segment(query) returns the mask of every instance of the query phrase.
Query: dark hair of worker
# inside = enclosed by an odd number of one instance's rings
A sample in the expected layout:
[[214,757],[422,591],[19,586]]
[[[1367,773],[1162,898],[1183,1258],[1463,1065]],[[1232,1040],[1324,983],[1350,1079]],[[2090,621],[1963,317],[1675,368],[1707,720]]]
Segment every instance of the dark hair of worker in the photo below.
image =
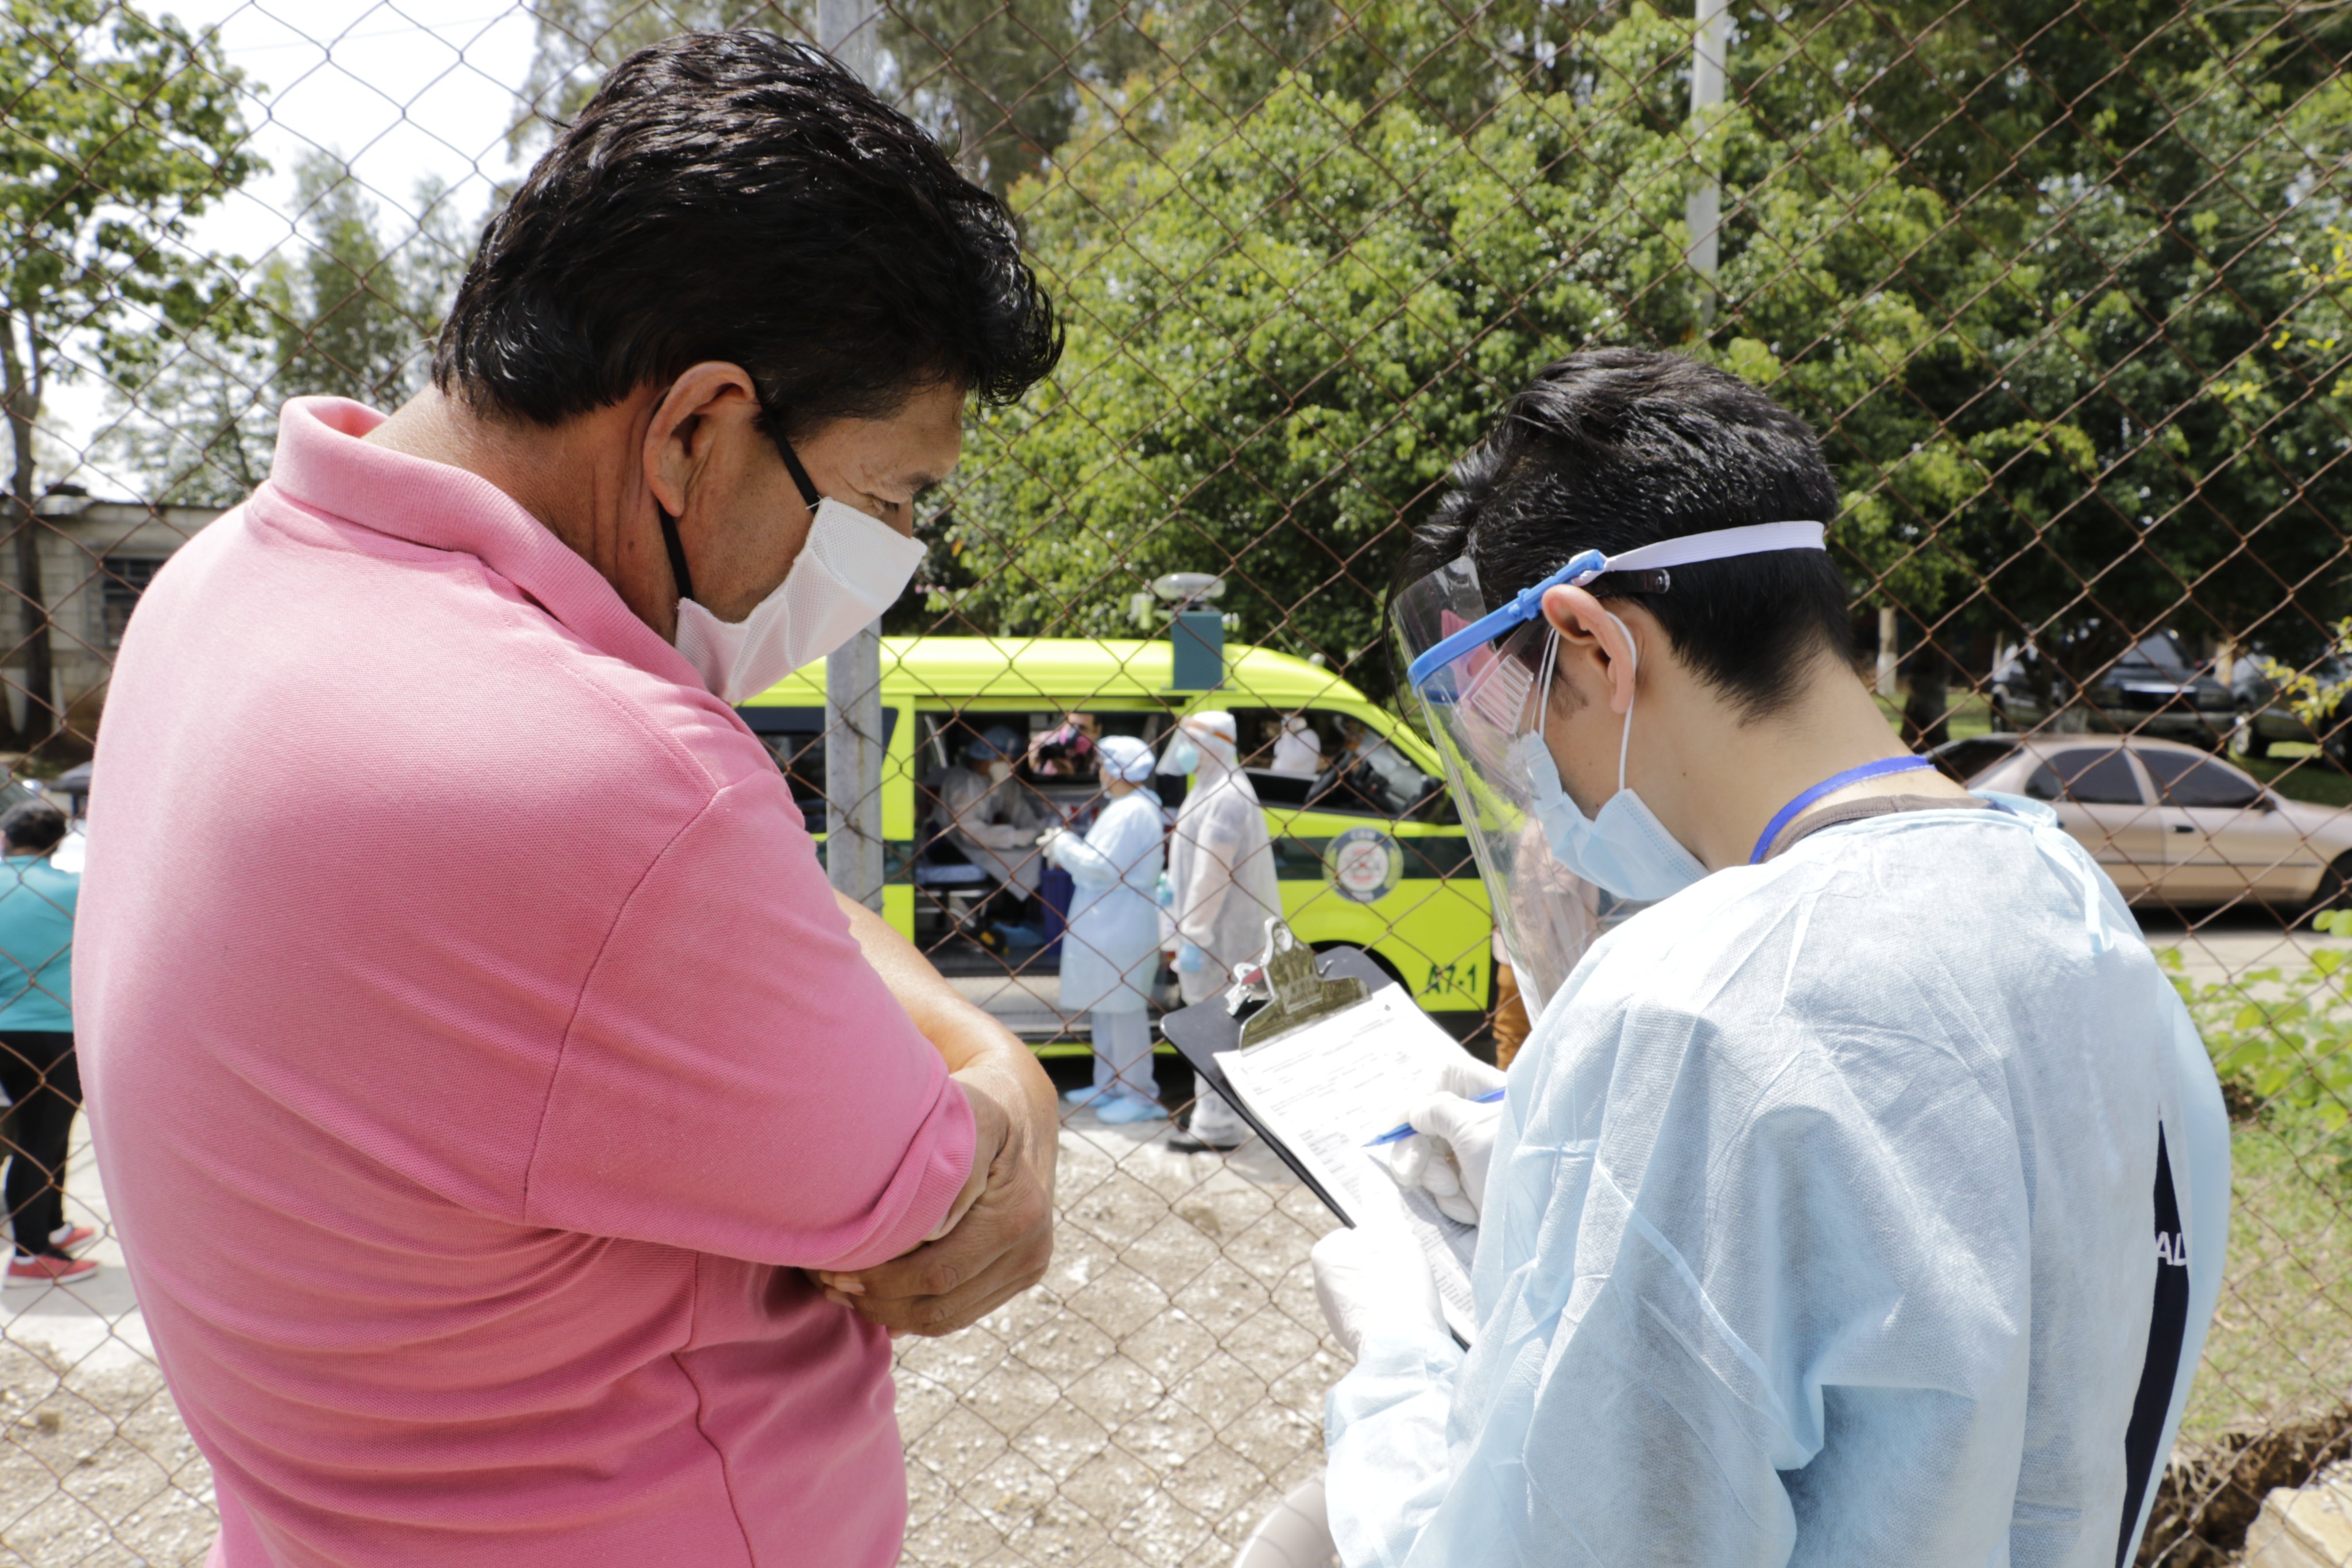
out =
[[[1666,538],[1766,522],[1831,519],[1838,503],[1835,485],[1811,427],[1739,378],[1677,354],[1611,348],[1557,360],[1509,401],[1493,434],[1456,465],[1434,515],[1416,530],[1395,578],[1399,589],[1467,553],[1490,609],[1557,570],[1587,549],[1612,555]],[[1655,617],[1679,658],[1749,716],[1766,716],[1786,703],[1807,669],[1820,657],[1853,658],[1847,589],[1830,554],[1793,549],[1673,567],[1665,592],[1639,592],[1640,578],[1603,576],[1587,586],[1599,599],[1632,599]]]

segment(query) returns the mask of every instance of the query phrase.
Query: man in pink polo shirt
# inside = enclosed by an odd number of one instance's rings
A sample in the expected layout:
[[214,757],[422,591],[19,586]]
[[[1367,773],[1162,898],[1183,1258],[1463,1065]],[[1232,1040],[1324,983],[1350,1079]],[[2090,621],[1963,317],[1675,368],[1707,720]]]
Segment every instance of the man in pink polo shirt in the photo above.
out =
[[435,386],[390,417],[332,399],[289,403],[270,480],[159,573],[127,634],[100,741],[75,985],[88,1093],[105,1182],[163,1370],[219,1489],[219,1565],[881,1566],[898,1556],[906,1504],[887,1334],[957,1329],[1037,1280],[1049,1252],[1055,1099],[1032,1059],[869,913],[835,900],[778,769],[730,706],[842,640],[904,588],[917,497],[955,464],[964,399],[1013,397],[1052,367],[1060,340],[1000,204],[960,176],[928,138],[823,57],[761,33],[676,38],[624,64],[487,229],[436,351]]

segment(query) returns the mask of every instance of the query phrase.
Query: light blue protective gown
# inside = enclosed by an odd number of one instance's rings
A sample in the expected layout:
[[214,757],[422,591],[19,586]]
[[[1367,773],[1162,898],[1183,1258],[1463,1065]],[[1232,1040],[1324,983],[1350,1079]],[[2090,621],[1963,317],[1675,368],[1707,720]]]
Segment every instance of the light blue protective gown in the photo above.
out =
[[[2161,1472],[2219,1291],[2229,1207],[2228,1124],[2206,1050],[2116,892],[2046,807],[2001,796],[1999,810],[1906,812],[1823,829],[1762,866],[1722,871],[1630,920],[1591,949],[1549,1008],[1511,1071],[1474,1273],[1479,1327],[1466,1356],[1446,1338],[1374,1340],[1328,1401],[1327,1497],[1348,1566],[1664,1565],[2112,1565],[2142,1527],[2152,1481],[2126,1522],[2126,1433],[2143,1382],[2151,1389],[2137,1449]],[[2177,1375],[2149,1362],[2161,1291],[2181,1329]],[[2156,1233],[2159,1125],[2185,1235]]]
[[1164,865],[1164,824],[1159,796],[1144,789],[1107,803],[1084,838],[1066,834],[1052,843],[1052,860],[1070,872],[1076,889],[1062,948],[1060,976],[1061,1005],[1066,1013],[1141,1011],[1157,967],[1160,920],[1155,891]]

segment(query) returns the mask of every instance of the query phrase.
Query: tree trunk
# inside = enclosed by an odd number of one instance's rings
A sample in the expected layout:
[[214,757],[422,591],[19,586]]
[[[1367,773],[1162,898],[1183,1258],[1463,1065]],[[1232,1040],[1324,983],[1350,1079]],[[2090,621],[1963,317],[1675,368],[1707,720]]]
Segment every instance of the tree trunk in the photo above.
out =
[[1932,641],[1923,640],[1913,653],[1908,695],[1903,711],[1900,737],[1916,752],[1947,743],[1949,737],[1948,717],[1950,662]]
[[8,522],[24,632],[26,720],[19,731],[0,705],[0,746],[28,753],[59,731],[63,717],[54,710],[53,656],[48,612],[40,569],[34,434],[41,401],[37,372],[28,378],[25,361],[18,356],[13,317],[0,313],[0,366],[5,366],[5,386],[0,388],[8,420],[14,456]]

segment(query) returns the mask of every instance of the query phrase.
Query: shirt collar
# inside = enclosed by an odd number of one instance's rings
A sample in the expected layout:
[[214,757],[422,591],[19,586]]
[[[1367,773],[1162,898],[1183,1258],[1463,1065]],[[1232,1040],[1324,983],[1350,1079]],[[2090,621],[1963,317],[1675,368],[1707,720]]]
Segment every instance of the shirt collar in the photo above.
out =
[[304,508],[426,547],[470,554],[536,601],[563,625],[600,650],[685,687],[700,688],[704,684],[690,664],[635,614],[602,574],[489,480],[467,471],[363,441],[387,416],[355,402],[334,397],[297,397],[284,405],[268,488]]

